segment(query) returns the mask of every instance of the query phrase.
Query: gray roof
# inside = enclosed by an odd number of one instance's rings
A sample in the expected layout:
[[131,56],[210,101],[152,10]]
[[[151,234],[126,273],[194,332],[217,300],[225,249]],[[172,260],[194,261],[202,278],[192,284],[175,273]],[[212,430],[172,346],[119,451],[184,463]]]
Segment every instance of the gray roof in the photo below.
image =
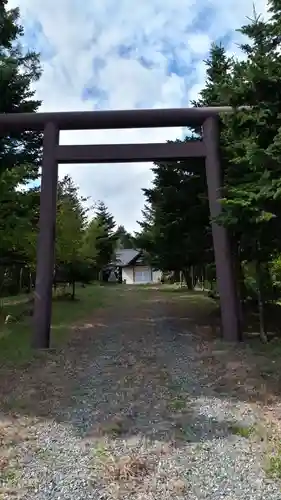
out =
[[116,253],[116,263],[121,266],[125,266],[129,265],[132,260],[139,255],[140,251],[139,250],[131,249],[121,249],[123,250],[118,250]]

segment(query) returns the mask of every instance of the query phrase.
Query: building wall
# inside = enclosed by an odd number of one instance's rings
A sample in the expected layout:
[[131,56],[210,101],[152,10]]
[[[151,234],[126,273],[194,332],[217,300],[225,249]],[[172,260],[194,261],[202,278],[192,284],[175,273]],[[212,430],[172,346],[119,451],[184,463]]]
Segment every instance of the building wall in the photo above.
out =
[[122,268],[122,281],[126,280],[126,284],[133,284],[134,282],[134,276],[133,267],[124,267],[126,268]]
[[159,283],[161,279],[162,275],[162,272],[160,270],[156,270],[152,272],[153,279],[153,283]]
[[[126,280],[126,284],[134,284],[135,282],[135,270],[138,271],[146,271],[148,268],[148,266],[140,266],[132,267],[134,266],[130,267],[126,267],[122,269],[122,280]],[[157,283],[160,281],[161,277],[161,271],[156,270],[158,271],[151,271],[153,272],[149,274],[152,275],[152,279],[148,282]]]

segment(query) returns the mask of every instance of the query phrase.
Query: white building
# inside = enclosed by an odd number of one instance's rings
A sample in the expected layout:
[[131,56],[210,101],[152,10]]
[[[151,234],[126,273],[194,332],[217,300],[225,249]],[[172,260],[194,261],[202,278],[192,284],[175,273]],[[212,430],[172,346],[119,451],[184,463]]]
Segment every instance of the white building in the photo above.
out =
[[145,262],[145,258],[143,253],[141,250],[129,249],[124,249],[116,252],[116,264],[121,268],[122,276],[122,281],[128,284],[140,284],[159,283],[161,279],[162,273],[160,270],[155,270],[152,266]]

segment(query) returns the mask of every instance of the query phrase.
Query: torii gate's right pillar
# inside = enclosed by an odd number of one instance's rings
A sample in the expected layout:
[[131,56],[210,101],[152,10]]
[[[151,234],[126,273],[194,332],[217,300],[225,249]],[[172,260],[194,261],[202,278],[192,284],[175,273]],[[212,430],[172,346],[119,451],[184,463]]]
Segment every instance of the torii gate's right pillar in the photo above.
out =
[[[239,319],[236,288],[232,263],[232,259],[229,239],[227,229],[212,221],[212,230],[216,269],[218,288],[220,299],[223,336],[225,340],[237,342],[240,338]],[[219,149],[219,123],[218,118],[211,117],[206,119],[203,125],[203,139],[206,151],[206,176],[207,180],[210,214],[212,219],[218,216],[221,212],[221,202],[220,204],[222,180]]]

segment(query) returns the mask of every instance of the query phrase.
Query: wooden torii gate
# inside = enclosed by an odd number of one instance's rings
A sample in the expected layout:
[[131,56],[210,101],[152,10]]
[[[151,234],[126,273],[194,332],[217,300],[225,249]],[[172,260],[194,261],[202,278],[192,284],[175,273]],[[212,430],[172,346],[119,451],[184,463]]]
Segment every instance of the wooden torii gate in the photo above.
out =
[[[38,348],[48,348],[50,344],[50,333],[52,310],[52,288],[54,261],[58,168],[58,163],[91,163],[136,162],[174,160],[182,160],[195,157],[205,158],[209,202],[211,219],[217,217],[221,210],[220,200],[221,178],[219,147],[219,114],[232,112],[232,107],[203,107],[199,108],[151,109],[104,111],[63,112],[43,113],[20,113],[0,114],[0,135],[7,135],[12,131],[32,130],[44,132],[40,204],[39,235],[38,240],[34,316],[33,347]],[[118,129],[164,127],[203,126],[203,140],[178,143],[171,143],[88,145],[59,145],[59,134],[61,130]],[[230,247],[226,229],[213,222],[212,229],[218,286],[220,298],[223,336],[227,341],[237,341],[239,337],[239,321]]]

